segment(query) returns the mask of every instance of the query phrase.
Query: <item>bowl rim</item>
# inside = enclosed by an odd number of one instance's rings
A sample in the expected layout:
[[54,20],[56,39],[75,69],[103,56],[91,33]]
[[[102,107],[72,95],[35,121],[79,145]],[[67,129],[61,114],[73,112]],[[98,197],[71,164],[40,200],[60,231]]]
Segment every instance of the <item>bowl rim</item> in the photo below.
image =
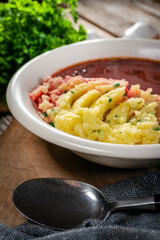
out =
[[[101,142],[86,139],[75,136],[54,128],[49,125],[42,120],[39,116],[37,118],[31,115],[28,110],[26,110],[22,104],[18,102],[18,110],[14,110],[13,103],[17,104],[16,97],[13,93],[15,86],[17,80],[20,74],[34,62],[35,62],[50,54],[53,54],[58,51],[63,51],[64,48],[72,48],[73,46],[77,46],[89,44],[96,42],[113,42],[117,41],[122,42],[120,41],[133,42],[144,42],[152,44],[157,44],[160,46],[160,40],[140,39],[133,39],[119,38],[117,39],[100,39],[88,40],[63,46],[55,49],[51,50],[39,55],[26,63],[14,74],[9,83],[7,89],[7,94],[6,94],[8,106],[11,112],[16,119],[26,128],[36,135],[45,140],[49,142],[70,150],[92,155],[102,156],[106,157],[108,156],[112,157],[125,158],[133,158],[138,160],[140,155],[140,159],[152,158],[152,159],[156,158],[160,158],[160,144],[131,145],[125,144],[121,144]],[[24,118],[19,114],[19,110],[25,114],[27,121],[24,121]],[[43,131],[37,131],[37,123],[40,129],[41,127]],[[47,132],[44,134],[44,130]],[[32,124],[29,123],[32,121]]]

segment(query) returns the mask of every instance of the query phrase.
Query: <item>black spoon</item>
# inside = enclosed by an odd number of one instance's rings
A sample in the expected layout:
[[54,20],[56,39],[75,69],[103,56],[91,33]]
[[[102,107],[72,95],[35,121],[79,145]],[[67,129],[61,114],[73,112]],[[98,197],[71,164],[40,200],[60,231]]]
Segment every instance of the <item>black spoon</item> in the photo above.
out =
[[158,195],[147,197],[129,200],[120,201],[109,203],[107,203],[106,199],[102,192],[96,188],[86,183],[78,181],[66,179],[56,178],[41,178],[37,179],[34,179],[21,183],[15,190],[13,194],[13,201],[16,207],[20,213],[30,220],[39,224],[56,228],[57,229],[69,229],[75,227],[81,223],[86,219],[93,218],[104,220],[108,218],[113,211],[120,209],[139,209],[156,210],[160,208],[160,194]]

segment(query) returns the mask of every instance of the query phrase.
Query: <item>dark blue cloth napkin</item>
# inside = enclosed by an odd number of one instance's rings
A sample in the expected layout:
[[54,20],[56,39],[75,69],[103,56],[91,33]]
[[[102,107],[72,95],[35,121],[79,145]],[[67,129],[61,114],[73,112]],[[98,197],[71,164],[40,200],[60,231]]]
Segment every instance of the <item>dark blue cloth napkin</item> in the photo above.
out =
[[[142,239],[145,240],[149,240],[160,239],[160,212],[144,211],[122,211],[113,213],[110,218],[105,221],[101,221],[94,219],[89,219],[85,221],[79,226],[71,230],[63,231],[58,231],[29,222],[24,223],[19,226],[12,228],[6,226],[0,223],[0,239],[7,240],[28,240],[32,239],[41,240],[100,240],[108,239],[121,240],[123,239],[128,240]],[[147,196],[160,193],[160,172],[154,172],[150,173],[120,181],[105,187],[102,190],[106,197],[108,202],[125,199],[131,199],[131,198]]]

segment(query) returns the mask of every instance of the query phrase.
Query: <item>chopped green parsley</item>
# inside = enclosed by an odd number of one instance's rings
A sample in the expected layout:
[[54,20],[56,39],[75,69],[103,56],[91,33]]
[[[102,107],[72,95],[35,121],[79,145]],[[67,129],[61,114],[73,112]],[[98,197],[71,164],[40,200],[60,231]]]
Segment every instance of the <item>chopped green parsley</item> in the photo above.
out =
[[102,130],[98,130],[98,133],[102,132]]
[[109,98],[109,102],[112,102],[112,100],[113,99]]
[[120,83],[116,83],[116,84],[112,86],[116,87],[120,86]]
[[49,125],[52,125],[50,126],[55,127],[54,123],[52,122],[50,122]]
[[156,131],[160,130],[160,127],[158,126],[157,126],[153,129]]
[[43,116],[46,117],[47,117],[47,113],[45,112],[43,112]]

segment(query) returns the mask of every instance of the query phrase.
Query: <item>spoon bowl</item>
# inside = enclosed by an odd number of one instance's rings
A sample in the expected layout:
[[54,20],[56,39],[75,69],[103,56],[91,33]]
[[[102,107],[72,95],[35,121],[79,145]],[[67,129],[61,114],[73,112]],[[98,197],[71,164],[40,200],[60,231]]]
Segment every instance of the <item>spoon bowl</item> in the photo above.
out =
[[94,218],[103,220],[106,215],[107,206],[105,196],[99,190],[92,186],[88,184],[78,181],[66,179],[54,178],[41,178],[27,181],[19,185],[15,190],[13,196],[13,201],[17,209],[21,213],[29,219],[35,222],[39,223],[59,229],[67,229],[72,228],[80,224],[86,219],[90,218]]

